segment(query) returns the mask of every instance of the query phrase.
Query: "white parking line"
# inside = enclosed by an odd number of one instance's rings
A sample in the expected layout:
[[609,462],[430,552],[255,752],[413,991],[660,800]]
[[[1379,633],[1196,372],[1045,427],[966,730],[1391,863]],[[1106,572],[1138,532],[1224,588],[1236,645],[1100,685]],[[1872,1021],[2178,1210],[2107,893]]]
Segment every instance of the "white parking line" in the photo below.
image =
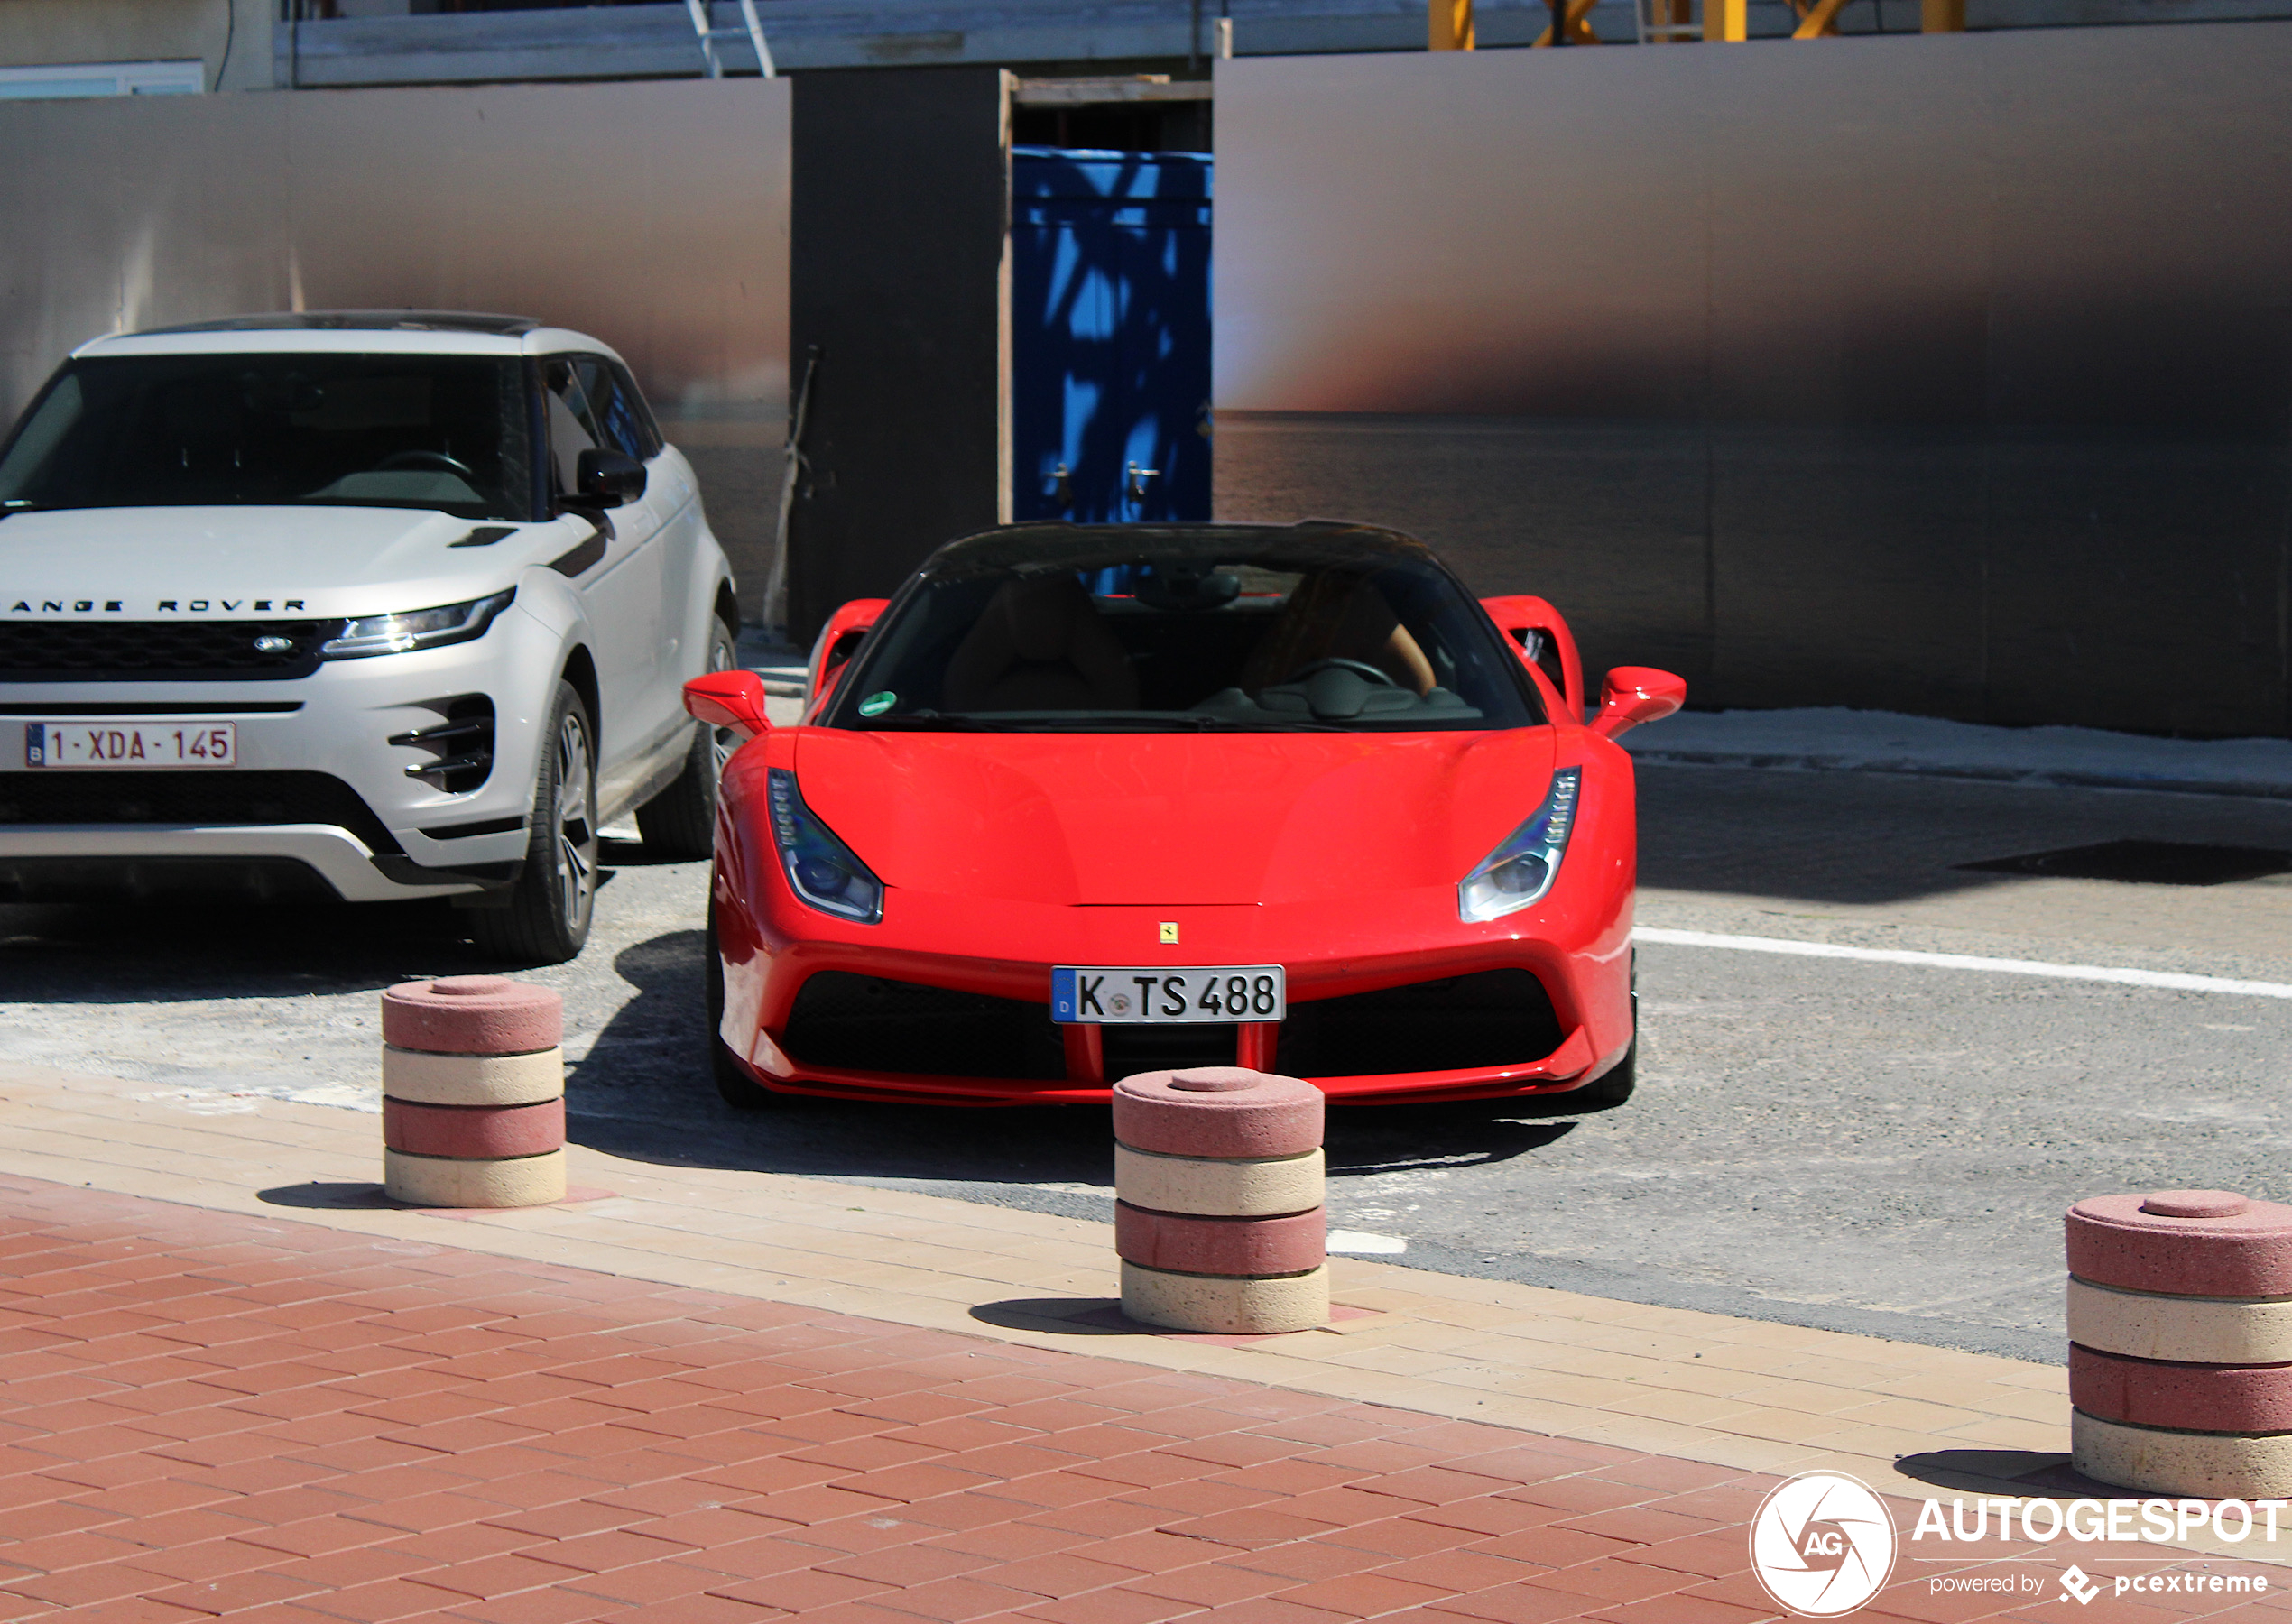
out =
[[1331,1253],[1359,1255],[1400,1255],[1406,1252],[1408,1245],[1406,1239],[1369,1232],[1336,1229],[1326,1232],[1326,1250]]
[[1960,955],[1862,947],[1755,937],[1643,927],[1634,929],[1635,941],[1658,945],[1720,948],[1812,957],[1885,963],[2106,983],[2214,993],[2292,999],[2292,984],[2135,969]]

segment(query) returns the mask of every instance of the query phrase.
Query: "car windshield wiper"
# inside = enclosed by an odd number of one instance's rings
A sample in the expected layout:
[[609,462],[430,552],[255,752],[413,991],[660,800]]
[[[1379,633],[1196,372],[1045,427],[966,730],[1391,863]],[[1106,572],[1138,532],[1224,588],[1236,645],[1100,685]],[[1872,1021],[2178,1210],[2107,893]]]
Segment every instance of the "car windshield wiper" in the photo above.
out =
[[959,731],[1007,732],[1025,730],[1019,724],[982,719],[966,714],[940,712],[926,709],[895,715],[887,715],[865,719],[864,726],[855,730]]
[[926,709],[868,718],[860,730],[971,731],[1012,733],[1153,731],[1183,732],[1345,732],[1349,730],[1331,724],[1270,719],[1259,722],[1194,713],[1034,715],[1001,719],[971,713],[946,713]]
[[1319,722],[1273,718],[1256,720],[1206,715],[1188,716],[1187,720],[1198,730],[1259,733],[1272,732],[1341,732],[1353,731],[1337,724]]
[[1132,731],[1207,732],[1212,731],[1259,733],[1297,731],[1340,732],[1348,730],[1329,724],[1275,719],[1257,721],[1190,712],[1179,713],[1090,713],[1031,716],[1011,724],[1013,731],[1113,732]]

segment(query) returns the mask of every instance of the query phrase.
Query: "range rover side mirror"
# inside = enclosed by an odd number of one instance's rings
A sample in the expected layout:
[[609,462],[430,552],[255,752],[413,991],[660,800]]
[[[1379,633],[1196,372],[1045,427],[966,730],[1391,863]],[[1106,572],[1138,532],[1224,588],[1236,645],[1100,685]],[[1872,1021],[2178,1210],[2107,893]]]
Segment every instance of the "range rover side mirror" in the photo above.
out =
[[578,457],[575,502],[584,506],[615,507],[641,497],[646,489],[648,475],[643,463],[620,450],[594,448],[581,451]]
[[771,729],[762,680],[752,670],[736,669],[708,673],[688,680],[683,688],[683,704],[688,713],[707,725],[731,728],[750,739]]
[[1681,708],[1687,695],[1687,683],[1677,675],[1650,668],[1622,667],[1611,669],[1605,678],[1599,712],[1590,725],[1594,732],[1612,739],[1633,726],[1668,717]]

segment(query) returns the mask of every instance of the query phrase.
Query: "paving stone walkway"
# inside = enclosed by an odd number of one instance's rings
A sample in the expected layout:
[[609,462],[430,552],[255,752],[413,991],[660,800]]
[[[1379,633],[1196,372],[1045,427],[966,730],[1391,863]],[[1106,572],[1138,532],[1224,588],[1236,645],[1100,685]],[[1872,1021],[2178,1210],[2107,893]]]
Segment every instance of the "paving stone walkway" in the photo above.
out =
[[[431,1244],[209,1210],[0,1176],[0,1618],[163,1622],[220,1616],[270,1624],[435,1619],[516,1624],[633,1619],[700,1624],[799,1616],[819,1624],[910,1624],[1007,1616],[1057,1624],[1132,1624],[1212,1616],[1221,1624],[1316,1624],[1364,1619],[1720,1624],[1776,1616],[1750,1573],[1743,1526],[1775,1478],[1505,1427]],[[1905,1565],[1862,1618],[2062,1619],[2056,1556],[1993,1542]],[[2132,1621],[2205,1616],[2282,1619],[2292,1593],[2134,1607],[2107,1595],[2069,1617]],[[2036,1599],[1933,1591],[1933,1575],[2039,1573]],[[2208,1558],[2160,1550],[2148,1568],[2199,1570]]]

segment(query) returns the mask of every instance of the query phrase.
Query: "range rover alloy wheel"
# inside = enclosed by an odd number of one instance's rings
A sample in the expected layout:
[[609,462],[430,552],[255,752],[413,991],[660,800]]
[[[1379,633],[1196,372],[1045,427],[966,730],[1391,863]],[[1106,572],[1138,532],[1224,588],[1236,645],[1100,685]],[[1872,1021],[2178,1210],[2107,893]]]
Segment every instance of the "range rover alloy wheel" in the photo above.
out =
[[481,947],[494,957],[534,964],[560,963],[578,955],[589,933],[597,886],[600,836],[596,815],[596,763],[593,727],[586,704],[572,685],[560,680],[544,740],[524,866],[505,907],[475,909],[468,914],[472,934]]
[[[643,844],[661,857],[689,860],[705,859],[712,854],[717,783],[725,764],[740,742],[734,729],[710,726],[696,722],[683,770],[673,782],[637,810],[636,820]],[[712,673],[733,669],[736,661],[735,633],[724,621],[712,618],[707,670]]]

